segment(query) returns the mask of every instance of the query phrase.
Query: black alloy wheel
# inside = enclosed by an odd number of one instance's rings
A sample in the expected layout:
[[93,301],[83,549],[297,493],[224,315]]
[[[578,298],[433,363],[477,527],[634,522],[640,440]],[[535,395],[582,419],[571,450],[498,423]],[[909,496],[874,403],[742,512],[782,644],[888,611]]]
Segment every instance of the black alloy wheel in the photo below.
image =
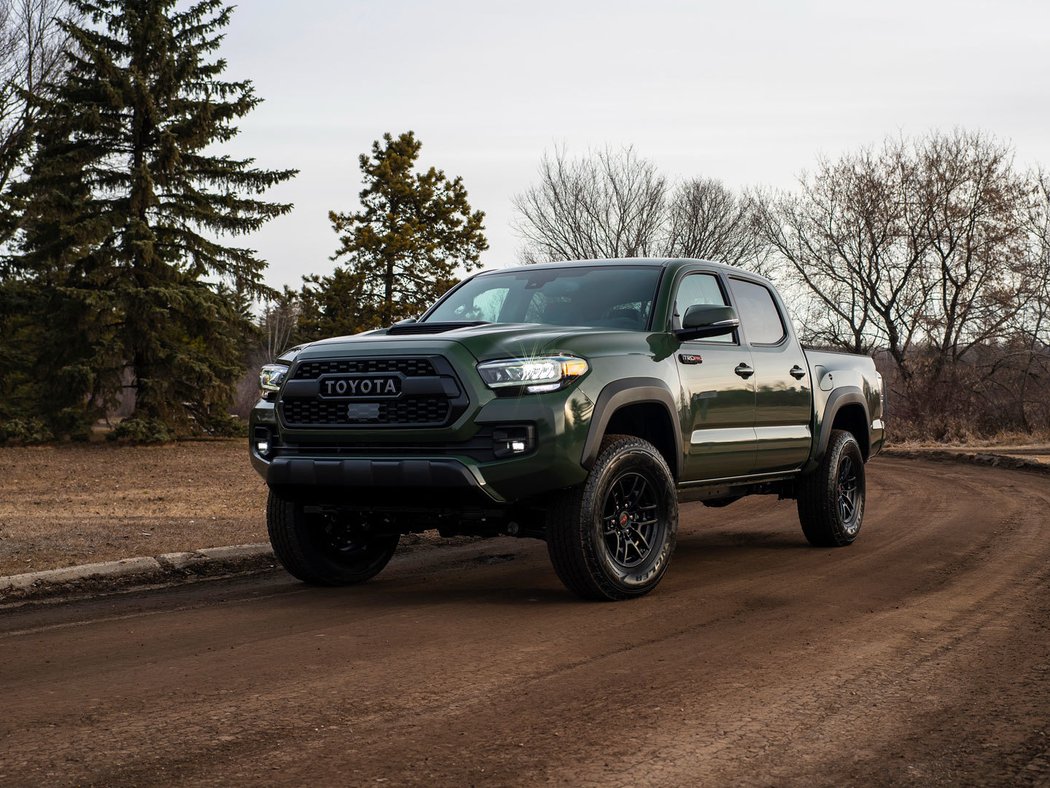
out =
[[620,600],[644,595],[657,586],[668,568],[675,544],[678,522],[678,505],[674,479],[665,459],[651,443],[633,436],[612,435],[605,438],[587,480],[582,486],[566,491],[548,514],[547,537],[548,551],[557,574],[567,588],[585,599]]
[[268,500],[267,517],[268,531],[275,555],[290,574],[307,583],[330,586],[351,585],[370,579],[384,568],[395,552],[400,534],[374,527],[363,515],[310,511],[299,501],[287,498],[271,489]]
[[864,459],[857,438],[846,430],[833,430],[819,466],[815,470],[799,479],[797,489],[797,505],[800,523],[806,539],[815,546],[828,547],[847,546],[856,539],[862,526],[865,507],[865,472]]
[[660,520],[658,499],[654,485],[641,473],[630,471],[622,474],[611,484],[605,498],[602,517],[603,535],[607,558],[614,565],[624,570],[632,570],[644,562],[658,542],[659,531],[666,528],[666,523]]
[[852,458],[848,455],[843,455],[840,460],[838,473],[837,486],[839,517],[844,531],[848,534],[855,535],[859,527],[859,515],[860,509],[858,505],[859,493],[859,485],[857,472]]

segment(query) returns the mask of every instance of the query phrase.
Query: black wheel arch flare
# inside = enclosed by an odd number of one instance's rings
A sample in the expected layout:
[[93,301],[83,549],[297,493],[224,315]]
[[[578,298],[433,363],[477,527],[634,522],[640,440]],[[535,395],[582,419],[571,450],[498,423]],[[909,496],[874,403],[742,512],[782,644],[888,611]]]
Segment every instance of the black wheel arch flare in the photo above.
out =
[[[863,410],[865,430],[870,432],[871,421],[867,401],[862,391],[857,386],[845,386],[836,389],[831,392],[825,405],[811,462],[819,462],[826,452],[837,415],[844,407],[858,405]],[[862,454],[866,461],[870,445],[870,433],[863,436],[856,436],[862,449]]]
[[590,471],[597,459],[602,441],[607,431],[608,424],[617,411],[627,406],[653,403],[661,406],[666,410],[671,428],[674,445],[674,456],[666,458],[673,477],[679,478],[681,459],[683,455],[682,436],[674,398],[665,382],[658,378],[644,377],[632,377],[611,382],[604,387],[596,400],[592,417],[581,455],[581,465]]

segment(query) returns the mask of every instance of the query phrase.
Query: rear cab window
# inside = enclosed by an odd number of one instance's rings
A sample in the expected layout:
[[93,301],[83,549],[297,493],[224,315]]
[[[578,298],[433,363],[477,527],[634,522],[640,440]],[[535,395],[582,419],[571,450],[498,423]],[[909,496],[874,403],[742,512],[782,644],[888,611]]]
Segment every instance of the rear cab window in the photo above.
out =
[[787,335],[785,322],[771,291],[766,286],[746,280],[731,277],[729,281],[741,322],[750,344],[757,345],[778,345]]

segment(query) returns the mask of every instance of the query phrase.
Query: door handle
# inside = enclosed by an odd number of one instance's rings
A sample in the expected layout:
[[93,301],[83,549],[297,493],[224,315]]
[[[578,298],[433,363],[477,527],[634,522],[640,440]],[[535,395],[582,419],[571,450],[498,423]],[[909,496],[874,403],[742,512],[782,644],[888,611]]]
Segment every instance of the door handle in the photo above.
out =
[[734,370],[735,374],[745,379],[751,377],[754,373],[753,367],[745,363],[740,363]]
[[807,374],[805,370],[796,364],[790,371],[789,374],[797,380],[801,380]]

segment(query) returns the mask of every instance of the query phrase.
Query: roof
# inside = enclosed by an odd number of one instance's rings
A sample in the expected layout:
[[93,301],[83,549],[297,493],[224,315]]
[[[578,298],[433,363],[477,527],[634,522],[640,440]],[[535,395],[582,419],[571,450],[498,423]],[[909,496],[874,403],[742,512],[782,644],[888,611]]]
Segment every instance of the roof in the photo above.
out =
[[727,272],[742,273],[758,276],[752,272],[742,268],[714,261],[689,258],[663,258],[626,258],[559,261],[513,266],[497,269],[491,269],[479,272],[476,276],[555,268],[597,266],[642,266],[665,267],[699,263]]

